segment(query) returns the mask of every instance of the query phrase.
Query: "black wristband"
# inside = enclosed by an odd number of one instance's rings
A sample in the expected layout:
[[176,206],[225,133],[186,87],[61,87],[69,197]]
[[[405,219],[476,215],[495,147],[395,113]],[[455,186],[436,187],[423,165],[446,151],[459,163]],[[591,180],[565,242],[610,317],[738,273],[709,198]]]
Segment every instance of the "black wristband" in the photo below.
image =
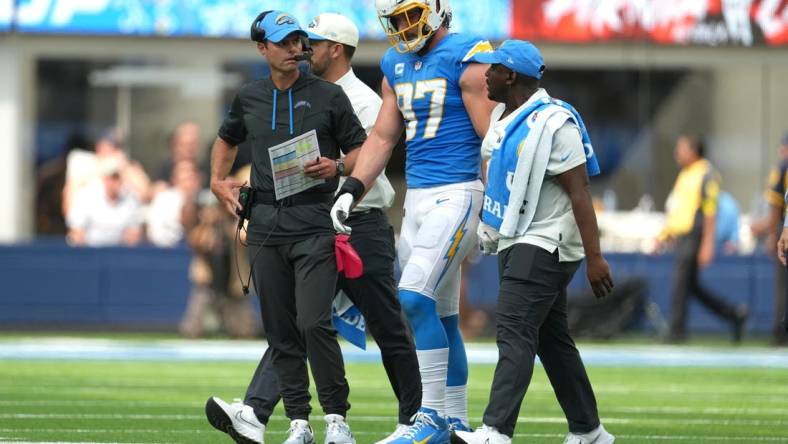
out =
[[365,191],[365,187],[363,183],[358,179],[349,175],[346,179],[342,186],[336,194],[336,198],[346,193],[349,193],[353,196],[354,202],[357,202],[363,195]]

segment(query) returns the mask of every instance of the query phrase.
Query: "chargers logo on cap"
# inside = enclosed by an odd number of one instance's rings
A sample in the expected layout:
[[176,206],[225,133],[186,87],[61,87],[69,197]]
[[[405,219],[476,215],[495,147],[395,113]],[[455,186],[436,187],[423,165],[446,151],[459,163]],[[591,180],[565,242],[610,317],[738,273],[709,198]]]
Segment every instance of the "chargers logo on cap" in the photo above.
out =
[[314,19],[308,26],[308,28],[316,28],[320,25],[319,24],[320,17],[318,16],[314,18]]
[[291,25],[295,24],[295,19],[294,19],[290,16],[286,14],[281,14],[276,18],[275,23],[277,25],[291,24]]

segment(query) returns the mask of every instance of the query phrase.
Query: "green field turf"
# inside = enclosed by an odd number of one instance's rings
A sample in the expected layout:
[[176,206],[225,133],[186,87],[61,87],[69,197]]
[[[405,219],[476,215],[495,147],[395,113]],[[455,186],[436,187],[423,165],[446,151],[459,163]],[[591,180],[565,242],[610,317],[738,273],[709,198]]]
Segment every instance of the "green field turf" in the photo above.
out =
[[[255,363],[251,362],[226,363],[111,361],[9,361],[0,361],[0,442],[131,443],[231,443],[227,436],[212,429],[204,418],[203,405],[208,396],[215,395],[228,399],[242,395]],[[788,442],[788,372],[784,369],[664,368],[623,368],[591,367],[589,373],[595,388],[603,421],[609,430],[618,436],[618,443],[741,443]],[[381,365],[348,363],[348,378],[351,384],[351,402],[350,423],[359,444],[372,443],[392,430],[396,420],[396,406]],[[514,443],[561,443],[566,430],[565,421],[541,367],[537,369],[521,414]],[[473,424],[478,425],[487,398],[493,365],[473,365],[471,369],[470,412]],[[269,425],[266,439],[269,444],[282,442],[287,425],[279,409]],[[323,436],[322,417],[317,406],[312,421],[321,444]]]

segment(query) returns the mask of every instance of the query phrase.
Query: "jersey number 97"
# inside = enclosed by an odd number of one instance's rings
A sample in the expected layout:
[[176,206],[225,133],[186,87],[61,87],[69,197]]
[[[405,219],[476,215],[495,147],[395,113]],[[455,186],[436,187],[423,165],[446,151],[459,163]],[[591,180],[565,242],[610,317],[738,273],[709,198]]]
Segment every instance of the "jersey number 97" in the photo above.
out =
[[[437,78],[428,80],[421,80],[414,83],[399,83],[394,86],[398,99],[398,105],[406,124],[406,140],[411,140],[416,136],[419,120],[416,109],[426,109],[425,105],[417,102],[426,100],[429,94],[429,110],[424,130],[423,139],[430,139],[436,137],[443,115],[447,86],[446,79]],[[416,106],[414,110],[414,101]]]

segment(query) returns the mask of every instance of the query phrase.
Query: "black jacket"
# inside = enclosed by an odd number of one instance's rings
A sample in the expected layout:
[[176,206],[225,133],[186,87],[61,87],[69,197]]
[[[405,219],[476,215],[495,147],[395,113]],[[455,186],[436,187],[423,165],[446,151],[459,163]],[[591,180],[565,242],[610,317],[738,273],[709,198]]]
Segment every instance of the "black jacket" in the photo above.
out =
[[[268,149],[312,130],[316,130],[321,156],[335,159],[340,157],[340,150],[345,153],[360,146],[366,138],[366,134],[342,88],[310,74],[302,73],[290,89],[281,92],[275,87],[270,77],[245,84],[237,94],[217,135],[233,147],[248,140],[252,154],[252,166],[251,183],[258,191],[272,193],[274,189]],[[257,205],[253,208],[248,239],[251,244],[260,243],[268,237],[266,244],[279,244],[300,240],[319,233],[330,233],[332,228],[328,204],[314,204],[278,209],[265,205]],[[307,190],[303,193],[334,193],[338,185],[338,177]]]

